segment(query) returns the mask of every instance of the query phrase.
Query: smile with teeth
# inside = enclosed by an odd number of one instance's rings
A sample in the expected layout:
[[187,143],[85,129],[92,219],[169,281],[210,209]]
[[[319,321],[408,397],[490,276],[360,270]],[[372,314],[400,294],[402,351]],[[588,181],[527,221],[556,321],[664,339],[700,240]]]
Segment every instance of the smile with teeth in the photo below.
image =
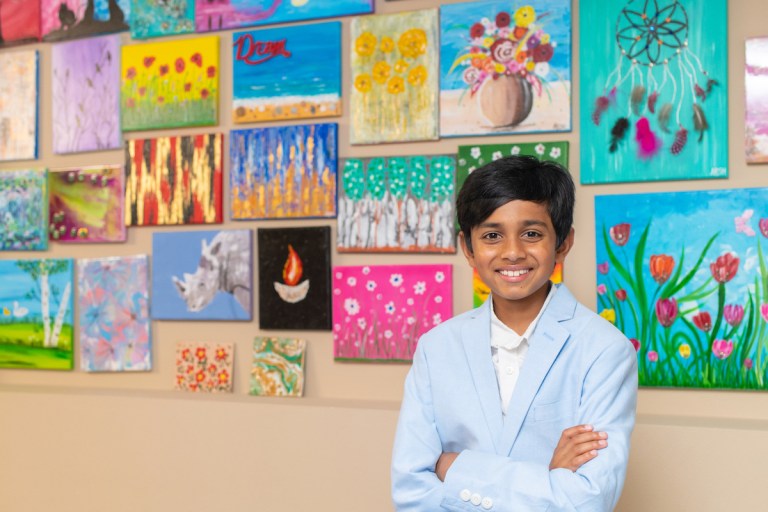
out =
[[526,274],[531,270],[529,269],[521,269],[517,270],[499,270],[500,274],[506,277],[519,277]]

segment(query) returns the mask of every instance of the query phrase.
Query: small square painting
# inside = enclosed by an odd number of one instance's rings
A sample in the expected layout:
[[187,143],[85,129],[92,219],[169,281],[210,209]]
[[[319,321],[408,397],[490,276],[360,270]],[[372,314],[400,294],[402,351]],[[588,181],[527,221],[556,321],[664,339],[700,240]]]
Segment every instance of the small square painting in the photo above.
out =
[[48,183],[47,170],[19,170],[17,171],[0,171],[0,250],[45,250],[48,246]]
[[175,390],[191,392],[208,392],[213,393],[232,392],[233,386],[234,352],[234,343],[195,343],[183,342],[176,345],[176,355]]
[[260,337],[255,340],[253,346],[253,360],[251,376],[250,394],[258,396],[273,396],[302,397],[304,389],[304,364],[306,341],[301,339],[293,339]]

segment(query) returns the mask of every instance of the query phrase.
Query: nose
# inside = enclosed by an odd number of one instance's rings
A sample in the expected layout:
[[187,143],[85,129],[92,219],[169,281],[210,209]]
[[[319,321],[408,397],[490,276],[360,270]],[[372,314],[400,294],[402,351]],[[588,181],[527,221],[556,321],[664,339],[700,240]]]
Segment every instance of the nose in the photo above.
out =
[[516,237],[509,237],[504,240],[501,257],[504,259],[514,263],[524,258],[525,253],[523,241]]

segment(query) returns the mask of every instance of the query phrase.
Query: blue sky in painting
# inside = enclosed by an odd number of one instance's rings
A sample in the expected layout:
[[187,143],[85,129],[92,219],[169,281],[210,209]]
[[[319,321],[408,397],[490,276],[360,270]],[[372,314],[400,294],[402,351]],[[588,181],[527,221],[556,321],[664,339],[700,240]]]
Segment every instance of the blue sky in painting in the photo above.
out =
[[[368,13],[373,11],[373,0],[307,0],[305,4],[300,6],[295,6],[291,0],[283,0],[274,15],[269,19],[269,23],[276,23],[314,18],[322,18],[343,15]],[[259,11],[266,10],[272,4],[272,0],[232,0],[231,5],[238,10],[254,9]]]
[[[94,7],[94,14],[96,19],[103,20],[109,20],[109,4],[108,0],[96,0]],[[124,14],[127,21],[129,18],[131,0],[118,0],[117,2]]]
[[[14,306],[14,301],[18,301],[19,305],[28,309],[28,315],[32,317],[41,315],[41,303],[39,298],[32,300],[24,297],[29,291],[35,289],[36,285],[29,274],[18,268],[15,260],[1,260],[0,265],[0,281],[2,285],[0,289],[0,317],[4,316],[3,308],[7,308],[12,311]],[[67,283],[73,283],[73,262],[69,259],[69,267],[67,271],[49,276],[49,283],[51,287],[55,286],[61,294]],[[71,313],[73,296],[70,295],[68,323],[72,323]],[[54,300],[51,305],[58,308],[58,301]],[[75,293],[73,288],[70,293]]]

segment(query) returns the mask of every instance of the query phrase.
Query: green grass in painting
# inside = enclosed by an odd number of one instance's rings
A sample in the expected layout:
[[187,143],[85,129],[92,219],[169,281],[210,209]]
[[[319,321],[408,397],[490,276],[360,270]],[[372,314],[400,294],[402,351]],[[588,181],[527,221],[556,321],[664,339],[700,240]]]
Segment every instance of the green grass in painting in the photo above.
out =
[[132,130],[154,129],[193,126],[200,126],[215,125],[217,121],[216,108],[216,98],[210,97],[206,99],[192,100],[179,103],[167,103],[160,108],[156,107],[143,108],[137,107],[130,108],[123,104],[122,109],[122,128],[127,131]]
[[42,325],[34,323],[13,323],[0,325],[0,367],[7,368],[69,369],[73,368],[73,330],[71,325],[66,324],[62,326],[57,348],[43,348],[44,338]]

